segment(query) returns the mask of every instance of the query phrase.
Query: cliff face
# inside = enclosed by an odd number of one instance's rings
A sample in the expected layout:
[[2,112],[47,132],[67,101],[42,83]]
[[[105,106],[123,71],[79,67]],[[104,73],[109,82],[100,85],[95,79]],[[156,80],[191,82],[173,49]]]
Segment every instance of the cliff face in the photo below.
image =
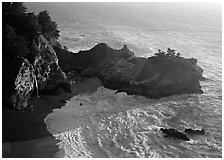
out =
[[22,63],[18,74],[14,82],[15,87],[14,91],[11,96],[11,100],[14,108],[16,108],[20,110],[26,107],[27,105],[27,101],[30,97],[30,95],[33,91],[36,84],[36,88],[37,86],[35,72],[33,67],[29,62],[27,59],[22,59]]
[[66,91],[70,91],[70,87],[68,83],[67,81],[66,83],[66,76],[64,72],[63,72],[58,64],[58,59],[56,53],[52,47],[44,37],[43,35],[39,35],[33,42],[34,49],[36,50],[35,53],[37,55],[34,61],[34,68],[36,69],[37,81],[39,85],[39,89],[41,93],[54,94],[60,94],[60,92]]
[[35,78],[34,69],[33,67],[27,59],[21,58],[7,58],[3,57],[3,68],[2,85],[3,89],[2,93],[3,97],[2,96],[3,103],[3,107],[10,107],[12,106],[18,109],[21,109],[27,106],[27,99],[29,99],[31,93],[33,92],[35,83]]
[[201,87],[199,81],[202,77],[203,70],[195,63],[191,63],[191,59],[186,59],[182,57],[177,57],[164,57],[163,58],[157,57],[151,57],[147,59],[144,66],[140,72],[134,79],[133,84],[141,87],[143,94],[148,97],[158,98],[162,97],[176,94],[193,93],[202,93]]
[[45,38],[41,34],[33,40],[32,47],[32,54],[36,55],[32,62],[24,58],[19,57],[9,58],[3,59],[3,106],[8,106],[12,105],[15,108],[21,110],[27,107],[27,101],[30,97],[35,89],[38,97],[39,93],[57,94],[63,91],[70,91],[70,84],[66,81],[66,77],[64,73],[61,69],[58,64],[58,59],[56,54],[54,50]]
[[126,45],[121,49],[119,50],[115,50],[106,44],[104,43],[100,43],[96,45],[96,46],[89,50],[85,51],[81,51],[75,54],[71,53],[73,52],[66,51],[62,49],[56,47],[55,50],[57,54],[59,60],[59,64],[64,72],[75,71],[73,70],[81,71],[83,70],[97,67],[100,63],[101,62],[107,59],[111,60],[118,59],[126,59],[134,55],[134,53],[128,49]]
[[67,62],[65,67],[62,63],[62,68],[68,69],[67,71],[73,70],[77,71],[85,77],[92,77],[97,76],[103,83],[105,87],[128,93],[129,94],[136,94],[143,95],[150,98],[158,98],[172,95],[176,94],[191,93],[202,93],[201,87],[199,81],[202,77],[203,70],[197,65],[197,60],[192,58],[193,59],[188,59],[178,56],[173,55],[155,56],[149,58],[145,58],[135,57],[133,52],[129,50],[126,46],[119,50],[115,50],[110,47],[104,43],[102,43],[97,45],[91,49],[87,51],[81,51],[77,54],[66,53],[69,57],[69,59],[66,59],[58,53],[59,55],[59,61],[63,62]]

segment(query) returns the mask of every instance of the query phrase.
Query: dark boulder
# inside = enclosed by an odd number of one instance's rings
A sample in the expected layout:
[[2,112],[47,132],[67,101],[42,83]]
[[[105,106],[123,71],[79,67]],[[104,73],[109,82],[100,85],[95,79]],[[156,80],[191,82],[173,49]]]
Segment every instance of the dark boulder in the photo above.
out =
[[189,129],[185,129],[184,133],[185,132],[189,134],[197,134],[195,135],[205,134],[205,130],[204,129],[198,130]]
[[161,132],[165,134],[164,138],[165,137],[175,138],[186,141],[190,141],[190,139],[184,134],[180,132],[179,132],[175,129],[170,129],[162,128],[159,130],[163,131]]
[[75,71],[71,71],[71,72],[66,73],[67,78],[70,83],[73,84],[80,83],[84,81],[84,78]]

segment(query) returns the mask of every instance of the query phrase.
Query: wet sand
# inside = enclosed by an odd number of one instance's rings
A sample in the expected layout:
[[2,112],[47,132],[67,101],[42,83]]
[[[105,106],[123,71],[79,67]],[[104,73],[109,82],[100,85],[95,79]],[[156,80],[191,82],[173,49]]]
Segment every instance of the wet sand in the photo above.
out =
[[56,145],[57,142],[46,129],[46,124],[44,123],[44,119],[48,114],[52,112],[54,108],[61,108],[65,104],[65,100],[70,100],[72,97],[81,93],[94,93],[101,84],[99,80],[92,78],[94,79],[89,79],[85,82],[79,84],[71,85],[72,93],[65,93],[59,96],[53,95],[41,95],[40,98],[32,97],[28,103],[28,105],[33,106],[33,111],[28,111],[23,113],[13,110],[3,110],[2,116],[3,120],[2,124],[3,126],[2,130],[3,146],[4,156],[14,157],[57,157],[59,156],[55,155],[58,151],[58,147]]
[[[53,158],[60,157],[60,155],[56,153],[58,152],[58,148],[56,145],[56,143],[58,143],[52,136],[49,136],[41,138],[25,141],[7,143],[3,143],[3,157],[7,157],[26,158],[46,158],[51,157]],[[63,155],[62,153],[61,155]]]

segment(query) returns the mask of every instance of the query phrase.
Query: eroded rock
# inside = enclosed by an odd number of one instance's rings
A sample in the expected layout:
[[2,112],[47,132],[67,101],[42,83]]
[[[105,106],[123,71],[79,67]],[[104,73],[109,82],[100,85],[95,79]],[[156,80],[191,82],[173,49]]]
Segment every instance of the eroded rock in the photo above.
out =
[[199,130],[195,129],[197,130],[194,130],[190,128],[186,129],[185,129],[184,133],[185,132],[189,134],[195,134],[196,135],[205,134],[205,130],[203,129]]
[[3,64],[3,106],[12,106],[17,109],[22,110],[27,107],[27,101],[30,97],[34,90],[36,90],[36,95],[39,96],[39,90],[41,94],[42,93],[53,94],[59,94],[63,92],[70,92],[70,85],[64,72],[63,72],[58,64],[58,59],[56,54],[54,50],[45,38],[41,34],[36,37],[33,41],[31,50],[33,55],[34,59],[28,59],[21,57],[7,57],[9,58],[4,57]]
[[197,64],[197,60],[193,58],[189,59],[180,56],[180,54],[175,55],[174,50],[168,49],[168,52],[162,52],[153,56],[148,58],[136,57],[132,51],[125,45],[122,49],[116,50],[104,43],[100,43],[91,49],[86,51],[81,51],[77,53],[66,52],[66,57],[60,53],[56,52],[59,56],[59,61],[66,63],[62,68],[69,69],[66,71],[74,70],[76,71],[85,77],[98,77],[102,82],[105,87],[118,90],[118,92],[125,92],[128,94],[137,94],[145,96],[151,98],[159,98],[172,95],[179,94],[204,93],[202,92],[199,80],[203,79],[202,75],[203,71]]
[[166,135],[163,137],[167,138],[166,137],[174,138],[186,141],[190,141],[190,139],[184,134],[180,132],[179,132],[175,129],[171,129],[161,128],[160,130]]

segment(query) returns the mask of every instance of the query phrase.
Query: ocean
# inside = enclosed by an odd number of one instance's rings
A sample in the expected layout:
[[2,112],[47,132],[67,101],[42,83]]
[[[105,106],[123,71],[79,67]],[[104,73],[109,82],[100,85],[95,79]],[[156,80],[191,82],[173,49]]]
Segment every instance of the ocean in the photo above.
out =
[[[89,49],[101,42],[105,42],[115,49],[120,49],[125,43],[134,52],[136,56],[148,57],[153,55],[159,49],[166,50],[168,47],[173,48],[184,57],[198,59],[198,65],[202,67],[204,71],[203,76],[207,79],[200,82],[204,93],[202,94],[190,94],[178,95],[162,98],[158,100],[147,99],[140,96],[129,96],[124,93],[118,94],[113,91],[100,87],[96,93],[90,94],[83,94],[75,97],[63,107],[48,115],[45,119],[48,128],[55,138],[60,140],[59,148],[64,151],[65,157],[159,157],[163,158],[186,157],[190,158],[199,157],[222,157],[222,5],[218,3],[34,3],[24,3],[29,11],[33,11],[37,13],[42,10],[47,10],[54,21],[56,21],[61,35],[59,41],[71,51],[76,52]],[[185,128],[200,129],[205,129],[206,135],[190,136],[191,142],[185,142],[173,139],[164,138],[159,130],[160,127],[175,128],[182,132]],[[85,110],[79,108],[79,104],[84,102]],[[61,121],[65,122],[60,124]]]

